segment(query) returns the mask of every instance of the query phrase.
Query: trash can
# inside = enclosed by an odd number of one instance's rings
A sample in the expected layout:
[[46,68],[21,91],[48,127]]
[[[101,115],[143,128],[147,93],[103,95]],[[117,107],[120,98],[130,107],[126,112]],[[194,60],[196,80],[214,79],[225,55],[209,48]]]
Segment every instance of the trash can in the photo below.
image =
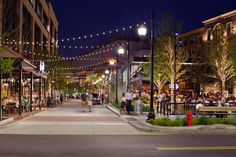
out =
[[143,112],[142,101],[140,100],[135,100],[134,112],[138,114],[142,114]]

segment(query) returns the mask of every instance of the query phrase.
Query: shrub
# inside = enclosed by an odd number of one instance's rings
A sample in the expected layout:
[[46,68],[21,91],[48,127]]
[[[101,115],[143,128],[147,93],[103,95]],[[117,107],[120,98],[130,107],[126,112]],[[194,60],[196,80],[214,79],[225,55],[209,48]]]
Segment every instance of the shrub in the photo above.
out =
[[193,118],[192,121],[192,125],[194,126],[199,125],[199,120],[195,118]]
[[236,116],[231,115],[227,117],[225,121],[226,124],[232,125],[236,125]]
[[198,121],[198,125],[207,125],[208,123],[209,118],[205,116],[203,116],[199,118]]
[[149,119],[151,120],[147,120],[147,122],[153,125],[154,125],[155,120],[153,119]]
[[172,122],[172,126],[186,126],[187,121],[185,120],[187,119],[176,118],[178,119],[173,120]]
[[207,123],[207,125],[220,124],[224,124],[225,122],[225,120],[218,118],[208,118]]
[[121,104],[119,103],[113,103],[113,105],[112,106],[118,109],[120,109],[121,108]]

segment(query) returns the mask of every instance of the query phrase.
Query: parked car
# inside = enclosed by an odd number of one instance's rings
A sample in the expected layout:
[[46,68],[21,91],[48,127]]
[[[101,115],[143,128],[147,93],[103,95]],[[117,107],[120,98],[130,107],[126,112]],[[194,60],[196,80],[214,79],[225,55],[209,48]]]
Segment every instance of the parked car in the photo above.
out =
[[92,98],[92,105],[100,105],[100,101],[99,94],[95,93],[92,93],[93,97]]

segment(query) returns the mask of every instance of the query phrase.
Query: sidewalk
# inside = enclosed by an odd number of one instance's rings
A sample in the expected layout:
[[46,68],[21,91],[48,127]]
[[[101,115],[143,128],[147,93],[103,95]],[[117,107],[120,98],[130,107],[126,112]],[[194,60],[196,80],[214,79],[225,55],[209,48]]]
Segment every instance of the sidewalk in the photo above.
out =
[[[10,114],[3,116],[3,120],[1,121],[0,122],[0,127],[4,127],[4,126],[9,124],[20,120],[31,116],[38,113],[43,111],[52,109],[53,108],[61,106],[61,104],[55,104],[57,105],[53,105],[55,106],[51,108],[45,107],[43,107],[40,111],[39,109],[35,110],[31,111],[33,112],[26,111],[28,112],[22,112],[20,116],[18,112],[16,113]],[[64,103],[66,103],[70,100],[68,100]]]
[[68,103],[63,104],[62,106],[38,113],[22,120],[18,121],[13,125],[0,129],[0,134],[45,134],[62,135],[60,134],[67,135],[143,135],[148,133],[141,132],[137,130],[131,126],[125,121],[103,106],[98,106],[94,105],[92,111],[93,112],[83,112],[80,106],[80,102],[77,100],[73,100]]
[[[196,135],[194,134],[201,135],[236,135],[236,128],[235,126],[223,125],[212,125],[206,126],[200,125],[202,126],[182,127],[170,127],[158,126],[154,126],[146,122],[148,113],[131,115],[126,115],[120,114],[120,111],[112,106],[111,105],[107,105],[106,107],[126,121],[132,126],[138,130],[145,132],[149,132],[156,133],[162,135],[177,135],[175,134],[184,135]],[[155,118],[162,118],[166,116],[156,115],[157,117]],[[176,116],[172,115],[168,117],[173,119],[177,117]],[[182,118],[186,117],[183,115],[178,116],[178,117]]]

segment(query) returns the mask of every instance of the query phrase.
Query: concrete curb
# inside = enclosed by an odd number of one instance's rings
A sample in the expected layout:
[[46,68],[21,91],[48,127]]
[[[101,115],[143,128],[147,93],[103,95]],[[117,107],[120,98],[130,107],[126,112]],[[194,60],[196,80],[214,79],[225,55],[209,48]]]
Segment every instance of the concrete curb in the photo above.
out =
[[154,133],[162,135],[236,135],[236,128],[235,126],[225,125],[219,125],[221,124],[205,126],[203,125],[199,126],[185,127],[173,127],[155,126],[150,124],[146,122],[144,122],[138,119],[134,116],[126,116],[121,115],[119,110],[114,107],[110,105],[104,105],[103,103],[104,106],[115,114],[119,116],[124,120],[130,125],[136,129],[140,131],[145,132]]
[[14,118],[10,117],[12,118],[8,118],[4,120],[0,121],[0,126],[3,126],[13,122],[14,120]]
[[120,111],[114,107],[113,107],[109,105],[104,105],[104,107],[105,107],[114,113],[119,116],[121,116]]
[[142,131],[149,132],[157,133],[167,135],[236,135],[236,128],[235,126],[221,125],[216,125],[206,126],[200,125],[202,126],[184,127],[170,127],[154,126],[145,122],[140,121],[136,120],[138,121],[129,121],[128,123],[134,127],[138,130]]

